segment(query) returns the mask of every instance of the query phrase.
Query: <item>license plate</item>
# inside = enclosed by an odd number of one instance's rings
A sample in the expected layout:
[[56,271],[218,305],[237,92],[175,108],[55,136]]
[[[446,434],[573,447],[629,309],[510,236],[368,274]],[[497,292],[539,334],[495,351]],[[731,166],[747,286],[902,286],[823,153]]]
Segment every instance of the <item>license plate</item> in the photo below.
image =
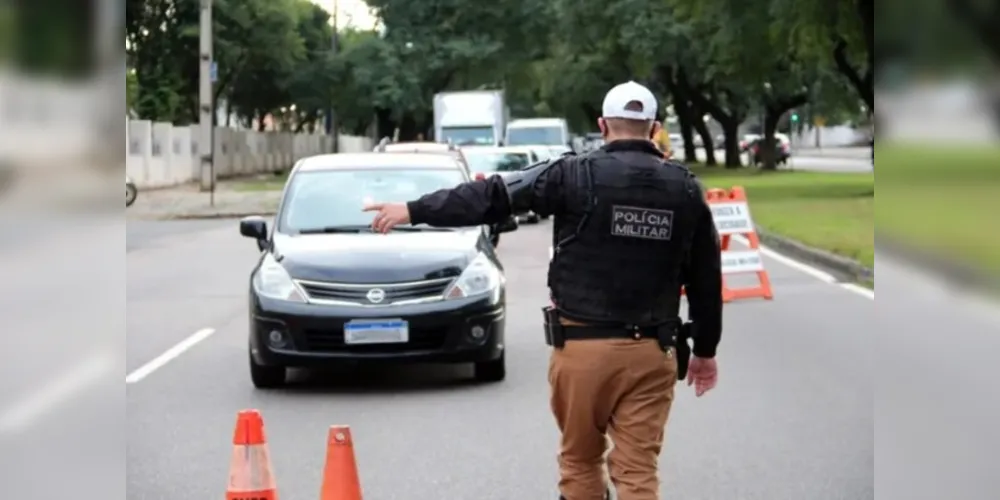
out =
[[406,343],[409,339],[408,323],[402,320],[389,319],[385,320],[355,320],[344,324],[344,331],[345,345],[400,343]]

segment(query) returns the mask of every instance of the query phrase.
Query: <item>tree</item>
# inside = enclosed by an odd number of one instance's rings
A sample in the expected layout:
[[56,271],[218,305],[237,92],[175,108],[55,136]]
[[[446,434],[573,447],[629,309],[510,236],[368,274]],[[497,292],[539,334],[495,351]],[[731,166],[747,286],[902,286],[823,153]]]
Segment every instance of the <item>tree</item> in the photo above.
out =
[[431,100],[435,93],[450,89],[507,88],[509,75],[523,74],[522,65],[539,58],[544,49],[535,43],[545,28],[545,4],[538,0],[506,0],[482,4],[473,9],[463,0],[435,0],[423,2],[404,0],[371,0],[369,4],[384,24],[384,49],[390,54],[397,76],[403,76],[407,83],[405,95],[391,107],[376,109],[381,129],[390,124],[400,127],[402,137],[411,137],[420,132],[429,131],[432,119]]
[[[849,82],[870,109],[874,109],[874,68],[875,64],[874,15],[874,0],[836,0],[828,2],[803,2],[792,0],[772,0],[773,6],[770,12],[781,32],[780,41],[791,47],[795,47],[810,55],[810,59],[836,70]],[[902,4],[908,11],[896,15],[882,17],[894,19],[891,23],[910,33],[914,32],[908,20],[910,11],[926,1]]]

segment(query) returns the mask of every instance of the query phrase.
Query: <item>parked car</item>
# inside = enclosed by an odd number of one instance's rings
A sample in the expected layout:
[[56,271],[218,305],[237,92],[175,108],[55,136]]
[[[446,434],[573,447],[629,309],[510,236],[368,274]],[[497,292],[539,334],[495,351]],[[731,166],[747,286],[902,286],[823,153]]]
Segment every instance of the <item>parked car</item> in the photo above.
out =
[[287,368],[323,367],[341,362],[366,363],[440,362],[473,364],[476,380],[497,382],[505,378],[505,276],[490,240],[491,231],[504,232],[516,229],[516,224],[497,227],[437,228],[421,225],[398,225],[388,234],[374,234],[370,227],[372,214],[361,211],[362,205],[373,200],[407,200],[470,180],[464,168],[445,155],[356,153],[314,156],[299,161],[289,175],[272,229],[263,217],[245,217],[240,223],[240,234],[254,240],[262,253],[249,279],[249,365],[251,382],[258,388],[274,388],[285,384]]
[[740,151],[744,153],[749,151],[751,145],[762,137],[758,134],[745,134],[740,142]]
[[[776,135],[775,150],[775,159],[777,164],[786,164],[791,155],[790,143]],[[748,148],[748,152],[751,165],[759,165],[763,163],[763,159],[761,153],[761,149],[764,139],[760,137],[751,143]]]

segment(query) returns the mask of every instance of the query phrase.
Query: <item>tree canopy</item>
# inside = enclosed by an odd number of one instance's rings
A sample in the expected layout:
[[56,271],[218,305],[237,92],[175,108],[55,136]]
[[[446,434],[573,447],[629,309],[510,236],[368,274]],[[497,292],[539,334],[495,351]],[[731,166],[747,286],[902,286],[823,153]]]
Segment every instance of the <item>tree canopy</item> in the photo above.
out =
[[[512,117],[563,116],[580,132],[595,130],[602,94],[613,85],[632,78],[649,86],[678,120],[691,159],[695,134],[710,147],[716,139],[704,122],[707,115],[715,119],[725,136],[726,165],[739,164],[737,129],[751,117],[771,141],[776,130],[789,126],[788,111],[802,108],[804,116],[843,120],[857,119],[863,104],[874,110],[874,61],[873,0],[550,0],[500,0],[476,4],[463,0],[368,0],[381,25],[375,30],[340,29],[335,40],[329,13],[307,0],[214,0],[214,58],[219,65],[214,94],[244,125],[264,126],[264,117],[289,130],[322,128],[330,105],[335,111],[337,125],[343,133],[430,137],[432,128],[432,96],[439,91],[466,89],[505,89]],[[126,49],[134,80],[130,87],[130,105],[135,114],[147,119],[189,123],[197,120],[199,0],[126,0]]]

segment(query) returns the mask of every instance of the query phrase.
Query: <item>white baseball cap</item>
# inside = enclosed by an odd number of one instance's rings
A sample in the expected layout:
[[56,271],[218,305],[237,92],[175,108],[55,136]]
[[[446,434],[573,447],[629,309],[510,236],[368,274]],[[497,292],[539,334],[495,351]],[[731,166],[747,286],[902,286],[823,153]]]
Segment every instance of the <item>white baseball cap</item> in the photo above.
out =
[[[606,94],[602,108],[602,117],[607,118],[617,118],[647,121],[656,120],[657,110],[657,101],[653,93],[646,87],[634,81],[630,81],[615,86]],[[626,109],[630,102],[638,102],[641,106],[641,110]]]

